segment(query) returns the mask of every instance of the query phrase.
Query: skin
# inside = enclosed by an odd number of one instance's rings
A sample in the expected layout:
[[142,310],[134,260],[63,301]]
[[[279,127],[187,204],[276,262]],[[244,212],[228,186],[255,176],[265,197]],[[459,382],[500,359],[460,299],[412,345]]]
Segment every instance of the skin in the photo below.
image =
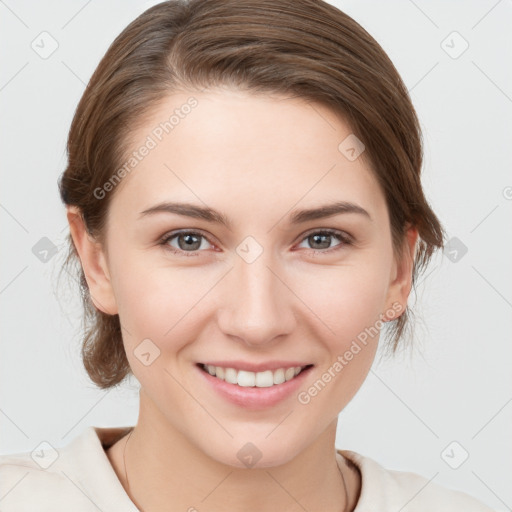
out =
[[[229,89],[215,89],[201,93],[182,91],[166,98],[132,134],[133,149],[140,147],[154,128],[193,94],[199,103],[123,180],[113,192],[107,223],[107,244],[103,248],[87,234],[74,206],[67,209],[70,229],[82,263],[95,307],[108,314],[118,314],[123,328],[123,341],[132,372],[141,384],[139,419],[127,446],[126,457],[131,499],[144,511],[187,510],[191,507],[212,512],[229,509],[251,511],[282,510],[337,511],[354,508],[360,491],[360,475],[335,450],[337,417],[364,382],[375,356],[379,336],[375,336],[308,404],[300,404],[295,393],[271,408],[250,411],[228,402],[197,377],[196,363],[211,360],[298,360],[315,365],[300,390],[307,390],[347,350],[358,334],[397,304],[404,309],[409,295],[417,231],[408,229],[400,262],[393,253],[386,200],[364,156],[350,162],[337,147],[352,132],[347,123],[323,106],[277,95],[256,95]],[[138,219],[140,212],[162,201],[185,201],[219,210],[231,220],[232,228],[167,212]],[[353,212],[293,225],[287,220],[294,210],[317,207],[335,201],[349,201],[363,207],[371,218]],[[182,240],[182,254],[176,254],[158,243],[163,236],[179,229],[199,230],[201,235],[191,252]],[[106,454],[126,490],[123,456],[126,436],[109,448]],[[133,351],[147,337],[159,348],[161,354],[148,366],[143,365]],[[251,441],[263,455],[254,468],[247,469],[236,456],[239,449]],[[248,235],[254,238],[264,251],[250,264],[235,251]],[[334,236],[315,241],[310,236],[327,227],[351,234],[354,243],[346,244]],[[167,241],[167,248],[180,249],[179,236]],[[340,470],[349,490],[346,497]]]

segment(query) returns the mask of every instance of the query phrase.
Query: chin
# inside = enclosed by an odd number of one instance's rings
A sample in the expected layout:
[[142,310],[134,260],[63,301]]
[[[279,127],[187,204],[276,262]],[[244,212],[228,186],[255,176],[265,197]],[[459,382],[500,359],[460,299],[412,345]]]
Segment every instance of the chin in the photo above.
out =
[[293,440],[288,437],[288,443],[283,443],[281,439],[277,438],[273,440],[264,438],[268,435],[268,431],[258,436],[252,436],[253,440],[252,442],[248,436],[238,436],[232,439],[227,442],[219,439],[217,443],[200,446],[199,449],[212,459],[222,464],[241,469],[261,469],[275,467],[287,464],[297,456],[304,448],[301,443]]

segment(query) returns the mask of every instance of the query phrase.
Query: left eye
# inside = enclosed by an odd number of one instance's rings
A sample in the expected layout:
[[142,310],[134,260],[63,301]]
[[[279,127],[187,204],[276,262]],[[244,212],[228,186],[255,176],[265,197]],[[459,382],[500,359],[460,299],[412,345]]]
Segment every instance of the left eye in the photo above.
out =
[[327,250],[321,250],[324,249],[331,249],[330,244],[333,238],[337,238],[340,242],[340,243],[333,247],[339,248],[339,246],[348,245],[351,243],[349,236],[342,232],[327,230],[323,231],[313,232],[307,235],[303,240],[303,242],[307,242],[311,245],[318,244],[321,246],[319,247],[312,247],[313,250],[317,252],[327,252]]

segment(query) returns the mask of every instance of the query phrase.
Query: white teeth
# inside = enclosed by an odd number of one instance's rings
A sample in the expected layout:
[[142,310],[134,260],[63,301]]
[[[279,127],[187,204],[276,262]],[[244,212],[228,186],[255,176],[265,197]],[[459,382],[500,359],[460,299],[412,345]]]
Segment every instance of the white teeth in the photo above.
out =
[[273,375],[272,371],[268,370],[269,371],[260,372],[256,373],[255,382],[256,387],[269,387],[274,385],[273,379]]
[[238,375],[237,382],[239,386],[246,387],[251,387],[255,386],[256,376],[255,372],[251,372],[240,370],[239,372],[238,370]]
[[276,384],[280,384],[284,382],[285,382],[285,373],[284,369],[279,369],[275,371],[273,375],[273,383]]
[[242,370],[237,371],[236,369],[209,365],[203,365],[209,374],[227,382],[231,384],[236,384],[242,387],[269,387],[280,384],[293,378],[301,372],[302,367],[281,368],[274,371],[268,370],[260,372],[253,372]]
[[286,369],[285,374],[285,380],[288,381],[292,379],[295,375],[295,368],[294,367]]
[[237,372],[235,369],[231,368],[226,368],[225,371],[225,381],[231,384],[237,384]]

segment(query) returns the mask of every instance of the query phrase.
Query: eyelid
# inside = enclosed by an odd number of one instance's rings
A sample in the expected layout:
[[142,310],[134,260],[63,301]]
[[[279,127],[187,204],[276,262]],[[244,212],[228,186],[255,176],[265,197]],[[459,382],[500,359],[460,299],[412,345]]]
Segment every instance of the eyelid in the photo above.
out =
[[320,233],[327,234],[339,237],[343,242],[348,243],[353,243],[356,241],[352,235],[345,231],[333,228],[314,228],[301,235],[300,241],[302,241],[310,235]]

